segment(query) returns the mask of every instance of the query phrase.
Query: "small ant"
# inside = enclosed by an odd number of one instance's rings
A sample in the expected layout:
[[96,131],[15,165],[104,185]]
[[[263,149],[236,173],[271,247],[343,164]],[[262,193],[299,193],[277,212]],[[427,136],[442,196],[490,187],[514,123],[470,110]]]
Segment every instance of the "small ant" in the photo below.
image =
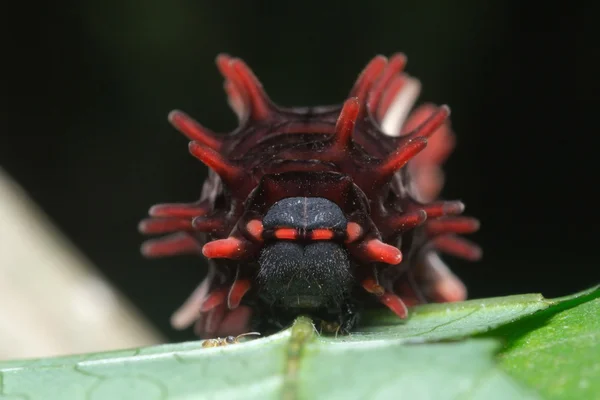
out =
[[236,344],[239,343],[239,339],[245,336],[254,335],[260,336],[260,332],[250,332],[242,334],[236,336],[228,336],[224,338],[220,338],[208,339],[203,342],[202,345],[203,348],[216,347],[220,347],[232,344]]

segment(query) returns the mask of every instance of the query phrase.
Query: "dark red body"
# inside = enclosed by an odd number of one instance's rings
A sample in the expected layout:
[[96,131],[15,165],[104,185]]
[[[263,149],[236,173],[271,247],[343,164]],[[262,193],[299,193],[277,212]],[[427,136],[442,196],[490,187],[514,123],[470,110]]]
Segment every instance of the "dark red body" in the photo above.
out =
[[382,304],[404,319],[408,306],[428,301],[443,302],[463,300],[467,295],[464,286],[437,257],[438,250],[474,260],[482,255],[478,247],[454,235],[478,230],[478,221],[460,215],[465,207],[460,201],[436,202],[443,181],[440,166],[453,147],[454,139],[448,122],[449,108],[424,105],[409,115],[420,84],[402,71],[406,60],[400,53],[388,59],[376,56],[359,77],[344,105],[308,108],[280,108],[270,101],[256,78],[241,60],[222,55],[217,58],[231,106],[241,120],[239,128],[228,134],[214,134],[178,110],[169,114],[170,121],[191,140],[190,152],[211,169],[199,200],[193,203],[156,205],[150,209],[151,218],[141,222],[140,230],[146,234],[172,233],[168,236],[144,243],[142,253],[151,257],[187,253],[202,254],[209,259],[210,274],[182,308],[173,316],[173,325],[181,329],[195,322],[197,333],[205,337],[241,334],[253,328],[283,327],[299,314],[309,314],[335,329],[350,330],[361,308]]

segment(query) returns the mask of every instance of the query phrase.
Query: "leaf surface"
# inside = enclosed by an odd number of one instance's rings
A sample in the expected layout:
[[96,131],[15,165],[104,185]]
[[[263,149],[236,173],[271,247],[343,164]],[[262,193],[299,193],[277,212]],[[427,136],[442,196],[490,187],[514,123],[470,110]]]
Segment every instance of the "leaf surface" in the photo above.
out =
[[501,328],[491,334],[495,336],[504,337],[508,343],[499,355],[500,363],[511,375],[535,388],[548,399],[600,399],[600,287],[576,295],[557,299],[557,307]]
[[[549,301],[538,295],[522,295],[416,307],[407,321],[400,321],[387,311],[367,313],[355,333],[348,336],[321,336],[308,318],[299,317],[293,327],[274,335],[224,347],[202,348],[200,341],[110,352],[33,360],[0,361],[0,399],[54,400],[185,399],[365,399],[529,399],[539,398],[526,384],[540,389],[540,393],[557,393],[548,388],[553,375],[567,382],[560,386],[563,393],[571,393],[578,385],[580,393],[598,394],[598,385],[592,378],[597,371],[598,318],[591,318],[598,310],[596,291],[589,292]],[[548,339],[554,343],[546,358],[534,358],[535,366],[530,369],[526,364],[532,353],[539,353],[540,346],[549,344]],[[496,363],[495,356],[503,345],[498,338],[507,340],[501,356],[502,367],[512,375],[524,374],[522,378],[514,380]],[[540,365],[546,365],[547,375],[543,379],[535,374]],[[584,380],[572,380],[581,362],[586,369],[579,371]],[[540,317],[550,321],[548,325],[538,326]],[[581,356],[580,361],[569,360],[575,355]],[[568,364],[568,375],[560,374]],[[557,332],[568,333],[563,338]]]

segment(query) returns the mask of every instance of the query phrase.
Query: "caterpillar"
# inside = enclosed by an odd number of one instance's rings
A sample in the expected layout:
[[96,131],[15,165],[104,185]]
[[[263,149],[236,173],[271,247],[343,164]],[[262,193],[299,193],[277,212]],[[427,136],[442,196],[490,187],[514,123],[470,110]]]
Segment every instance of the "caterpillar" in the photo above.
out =
[[441,252],[474,261],[481,257],[481,247],[459,236],[479,230],[479,220],[462,215],[465,207],[461,201],[438,200],[445,179],[441,167],[456,144],[449,120],[450,108],[426,103],[412,110],[420,91],[420,81],[403,71],[408,58],[400,52],[389,57],[376,55],[361,72],[343,105],[307,107],[281,107],[271,100],[250,68],[241,59],[220,53],[215,61],[223,77],[229,104],[240,122],[234,132],[215,133],[177,109],[168,114],[169,122],[189,139],[189,152],[208,167],[208,175],[197,202],[156,204],[138,227],[143,234],[164,236],[144,241],[140,252],[150,258],[193,253],[207,258],[209,267],[206,277],[170,321],[176,330],[192,326],[200,337],[238,335],[251,330],[271,331],[285,327],[298,315],[309,315],[329,331],[350,333],[365,309],[386,307],[403,320],[408,314],[408,307],[427,302],[452,302],[466,299],[466,287],[438,256]]

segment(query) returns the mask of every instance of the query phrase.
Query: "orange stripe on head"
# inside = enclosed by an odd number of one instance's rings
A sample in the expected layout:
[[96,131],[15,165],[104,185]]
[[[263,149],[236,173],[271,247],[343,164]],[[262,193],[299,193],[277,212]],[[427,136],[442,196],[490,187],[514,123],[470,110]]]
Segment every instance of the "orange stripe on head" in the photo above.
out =
[[332,230],[328,229],[324,228],[326,229],[315,229],[311,231],[310,239],[314,240],[330,240],[334,237],[334,233]]
[[279,239],[288,240],[293,240],[297,239],[299,235],[297,230],[293,228],[280,228],[275,230],[274,234],[275,238]]

